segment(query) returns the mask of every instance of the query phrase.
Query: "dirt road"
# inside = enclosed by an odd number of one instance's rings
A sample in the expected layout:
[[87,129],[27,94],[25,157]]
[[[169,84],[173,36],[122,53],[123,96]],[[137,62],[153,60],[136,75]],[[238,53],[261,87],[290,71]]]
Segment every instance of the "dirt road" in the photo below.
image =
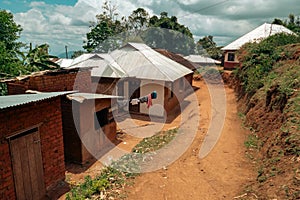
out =
[[[209,200],[220,199],[232,199],[240,194],[244,186],[253,176],[253,169],[249,164],[245,157],[245,150],[244,143],[247,133],[241,126],[241,121],[238,117],[235,96],[232,89],[226,88],[226,102],[227,110],[224,127],[221,136],[213,150],[207,156],[202,159],[199,158],[199,153],[200,147],[208,130],[211,117],[211,101],[208,89],[203,81],[198,81],[193,84],[201,88],[196,93],[200,106],[200,125],[195,138],[191,146],[180,158],[165,169],[163,169],[153,172],[145,173],[136,178],[134,185],[127,188],[128,195],[127,199],[134,200],[143,200],[191,199]],[[176,118],[170,126],[176,126]]]

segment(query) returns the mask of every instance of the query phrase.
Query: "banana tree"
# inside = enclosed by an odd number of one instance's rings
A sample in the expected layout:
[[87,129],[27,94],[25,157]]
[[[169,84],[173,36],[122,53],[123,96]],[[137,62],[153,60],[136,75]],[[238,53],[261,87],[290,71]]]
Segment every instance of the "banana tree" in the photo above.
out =
[[33,49],[30,48],[29,52],[27,54],[23,59],[24,59],[23,63],[26,69],[27,70],[31,72],[36,71],[49,70],[58,69],[61,67],[50,59],[56,58],[58,57],[51,55],[49,55],[48,52],[49,45],[47,44],[42,44]]

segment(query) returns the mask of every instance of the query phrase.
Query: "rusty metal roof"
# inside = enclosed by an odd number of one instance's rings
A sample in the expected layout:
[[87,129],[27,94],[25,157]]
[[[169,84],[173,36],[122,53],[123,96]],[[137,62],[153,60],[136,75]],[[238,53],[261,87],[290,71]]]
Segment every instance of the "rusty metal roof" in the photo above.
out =
[[34,102],[42,101],[48,99],[56,97],[61,96],[75,92],[73,91],[65,91],[63,92],[51,92],[35,94],[24,94],[16,95],[0,96],[0,110],[13,107],[19,106],[27,104]]
[[188,60],[184,57],[178,54],[176,54],[167,50],[163,49],[154,49],[154,50],[167,57],[179,63],[187,68],[191,70],[195,70],[196,68],[191,64],[189,60]]

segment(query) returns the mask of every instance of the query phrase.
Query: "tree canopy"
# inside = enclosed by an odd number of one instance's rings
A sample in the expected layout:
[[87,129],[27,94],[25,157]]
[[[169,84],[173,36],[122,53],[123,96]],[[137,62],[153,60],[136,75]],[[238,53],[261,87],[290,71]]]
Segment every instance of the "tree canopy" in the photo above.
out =
[[24,45],[21,43],[16,41],[19,39],[22,30],[21,26],[15,23],[12,14],[4,10],[1,10],[0,13],[0,78],[5,77],[10,77],[18,75],[24,73],[25,70],[19,67],[21,64],[21,62],[18,56],[20,52],[20,48]]
[[13,18],[13,14],[1,9],[0,14],[0,78],[16,77],[17,76],[30,73],[36,71],[48,69],[53,69],[49,66],[59,67],[53,62],[49,59],[55,57],[50,55],[49,55],[47,50],[49,46],[45,44],[40,45],[33,49],[31,49],[27,52],[22,52],[21,49],[22,47],[26,47],[26,45],[18,41],[20,37],[22,30],[21,26],[15,23]]
[[300,35],[300,20],[299,16],[297,17],[293,14],[289,14],[288,19],[289,20],[283,20],[276,18],[274,19],[272,23],[275,24],[282,25],[286,27],[299,35]]
[[30,48],[26,56],[24,56],[23,61],[23,65],[28,72],[38,71],[50,69],[56,69],[60,67],[59,65],[51,61],[51,58],[56,58],[56,56],[49,55],[48,52],[49,45],[47,44],[43,44],[37,46],[33,49]]
[[0,13],[0,41],[4,44],[6,49],[9,50],[17,50],[21,47],[22,43],[16,41],[20,38],[20,35],[22,30],[21,26],[15,23],[12,14],[4,10],[1,10]]
[[222,55],[222,52],[219,46],[218,48],[216,44],[213,40],[213,36],[209,35],[210,36],[206,36],[198,40],[197,44],[196,45],[196,49],[197,53],[201,55],[205,55],[210,57],[214,59],[221,59]]
[[85,45],[83,47],[86,51],[90,52],[95,51],[102,52],[106,52],[117,47],[118,47],[114,37],[121,33],[125,30],[124,21],[117,20],[118,14],[116,11],[116,6],[112,6],[109,2],[106,1],[102,7],[104,11],[100,14],[96,16],[97,20],[96,24],[95,22],[91,23],[90,27],[91,31],[87,34],[87,41],[85,41]]
[[169,17],[167,12],[162,12],[159,18],[155,15],[150,18],[148,28],[142,36],[142,37],[146,44],[154,48],[161,48],[166,49],[175,53],[179,53],[184,55],[188,55],[194,53],[195,47],[194,38],[193,40],[193,35],[189,29],[183,25],[180,24],[175,16]]
[[194,52],[195,46],[193,35],[189,29],[183,25],[180,24],[175,16],[169,17],[167,12],[162,12],[159,17],[155,15],[151,17],[145,9],[139,8],[133,11],[130,16],[121,18],[121,20],[117,19],[119,15],[116,11],[116,6],[112,6],[109,2],[106,1],[103,6],[103,13],[97,15],[97,23],[91,23],[90,30],[87,34],[87,40],[84,45],[83,48],[89,52],[95,51],[100,52],[107,52],[116,48],[128,41],[143,41],[148,45],[154,48],[163,48],[178,53],[186,55]]

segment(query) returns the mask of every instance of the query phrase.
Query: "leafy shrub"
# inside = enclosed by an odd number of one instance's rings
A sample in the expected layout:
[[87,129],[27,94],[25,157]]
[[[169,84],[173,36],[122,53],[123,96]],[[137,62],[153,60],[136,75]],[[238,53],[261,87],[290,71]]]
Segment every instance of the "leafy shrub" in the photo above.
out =
[[178,132],[177,128],[166,131],[162,131],[156,134],[151,137],[145,138],[132,150],[132,153],[124,155],[118,160],[113,162],[110,166],[106,167],[101,171],[100,175],[93,179],[89,176],[86,176],[84,182],[72,188],[70,192],[67,194],[66,199],[69,200],[94,199],[110,199],[110,197],[120,197],[122,191],[121,190],[127,183],[128,185],[128,180],[137,176],[140,171],[140,163],[145,159],[146,153],[150,153],[159,149],[171,142],[175,137]]
[[269,37],[259,43],[248,43],[243,46],[238,53],[241,63],[241,67],[235,72],[237,78],[240,79],[243,86],[244,91],[251,96],[255,93],[255,91],[264,86],[264,79],[273,68],[275,63],[280,60],[285,59],[287,55],[282,53],[284,50],[284,45],[300,42],[300,37],[295,35],[289,35],[281,33]]

